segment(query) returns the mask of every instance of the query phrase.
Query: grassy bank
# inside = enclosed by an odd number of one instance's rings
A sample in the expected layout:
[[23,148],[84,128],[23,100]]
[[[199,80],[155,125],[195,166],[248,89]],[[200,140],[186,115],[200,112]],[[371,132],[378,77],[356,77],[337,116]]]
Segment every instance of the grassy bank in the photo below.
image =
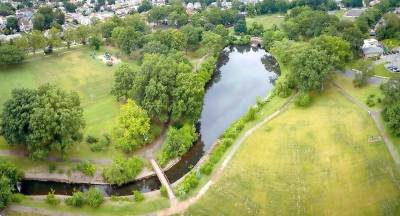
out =
[[381,214],[394,215],[398,214],[400,205],[399,174],[383,142],[368,143],[369,136],[377,136],[378,132],[368,114],[349,102],[335,90],[329,89],[322,94],[315,97],[312,105],[308,108],[300,108],[293,106],[286,112],[261,128],[245,141],[221,177],[199,201],[188,210],[187,215],[213,215],[217,214],[232,215],[274,215],[278,214],[323,215],[346,215]]

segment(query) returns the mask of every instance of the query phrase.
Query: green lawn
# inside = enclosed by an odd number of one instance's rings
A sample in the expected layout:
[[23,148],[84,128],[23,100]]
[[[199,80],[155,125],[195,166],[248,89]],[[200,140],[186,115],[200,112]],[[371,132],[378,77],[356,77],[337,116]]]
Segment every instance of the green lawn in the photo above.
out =
[[265,29],[271,28],[274,24],[278,26],[284,21],[283,15],[279,14],[274,14],[270,15],[264,15],[252,17],[248,17],[247,16],[246,21],[248,28],[254,21],[263,25]]
[[396,215],[400,214],[400,180],[399,170],[395,166],[383,142],[369,143],[368,138],[372,135],[379,135],[368,114],[349,102],[335,90],[327,89],[323,94],[314,97],[312,105],[307,108],[298,108],[293,105],[284,113],[259,129],[245,141],[228,166],[217,181],[201,199],[186,212],[187,215]]
[[[43,56],[29,58],[20,65],[14,66],[2,67],[0,71],[0,108],[2,109],[4,102],[10,98],[12,90],[16,88],[35,88],[42,84],[47,83],[55,84],[64,89],[78,92],[84,111],[84,116],[86,123],[85,134],[95,135],[99,137],[106,133],[110,134],[114,122],[119,110],[119,104],[110,93],[113,82],[113,73],[117,66],[108,67],[97,58],[93,59],[90,54],[93,52],[87,46],[66,51],[63,55],[63,52],[57,53],[47,57]],[[83,156],[95,157],[114,154],[114,148],[110,148],[110,151],[103,153],[92,153],[87,144],[83,143],[80,145],[75,145],[70,154],[70,156],[78,157]],[[112,53],[117,52],[114,48],[103,48],[95,54],[102,55],[106,50]],[[4,139],[0,138],[0,149],[7,148]],[[129,60],[130,66],[138,67],[136,62]]]
[[[40,215],[40,209],[42,209],[46,209],[51,211],[55,211],[60,213],[71,214],[78,214],[99,216],[120,215],[141,215],[147,213],[156,211],[165,208],[169,208],[169,200],[166,198],[150,198],[138,203],[131,201],[107,201],[100,206],[100,207],[95,209],[87,206],[85,206],[82,208],[77,208],[68,206],[63,203],[56,207],[48,205],[44,201],[31,199],[32,198],[27,197],[19,204],[21,205],[35,208],[39,209],[34,215]],[[19,215],[23,216],[28,214],[20,213],[20,214],[10,211],[6,211],[7,215]]]
[[[374,75],[386,77],[400,77],[400,74],[396,73],[393,73],[385,69],[384,64],[385,66],[385,63],[377,64],[372,64],[372,62],[371,60],[367,60],[368,63],[373,65],[373,68]],[[360,70],[360,65],[363,64],[363,59],[357,59],[352,61],[346,65],[346,69],[355,69]]]

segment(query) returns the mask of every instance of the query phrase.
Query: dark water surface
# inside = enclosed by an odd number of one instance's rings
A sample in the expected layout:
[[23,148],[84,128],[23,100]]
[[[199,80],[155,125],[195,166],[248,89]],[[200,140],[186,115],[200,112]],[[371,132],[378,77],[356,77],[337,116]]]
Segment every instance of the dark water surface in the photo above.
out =
[[[273,87],[274,82],[280,73],[278,65],[272,56],[263,49],[253,48],[249,46],[244,46],[240,47],[227,47],[220,55],[216,70],[212,79],[208,84],[198,128],[201,134],[200,138],[189,151],[178,163],[165,173],[171,183],[179,179],[191,169],[210,148],[218,138],[231,124],[242,116],[251,106],[255,104],[257,97],[264,98],[270,92]],[[29,195],[46,195],[52,187],[56,194],[71,195],[74,189],[78,190],[85,191],[91,186],[99,187],[107,195],[131,195],[133,190],[139,190],[142,192],[146,192],[159,189],[161,185],[156,176],[138,181],[131,182],[121,186],[105,185],[75,184],[24,180],[21,184],[21,193]]]

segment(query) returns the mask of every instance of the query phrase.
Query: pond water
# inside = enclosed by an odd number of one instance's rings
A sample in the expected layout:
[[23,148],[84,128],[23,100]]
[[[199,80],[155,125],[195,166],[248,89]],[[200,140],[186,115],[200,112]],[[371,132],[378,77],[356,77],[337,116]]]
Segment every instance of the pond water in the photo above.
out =
[[[245,114],[249,108],[255,104],[257,97],[264,98],[272,90],[274,82],[280,73],[278,64],[272,56],[263,49],[255,48],[248,46],[237,46],[226,48],[221,52],[215,73],[212,79],[208,84],[204,100],[203,108],[197,128],[201,135],[199,139],[184,157],[175,165],[165,173],[171,183],[176,181],[189,171],[211,147],[218,138],[231,124]],[[54,189],[56,194],[70,195],[74,189],[85,191],[92,185],[88,184],[72,184],[52,182],[32,181],[23,181],[20,188],[22,193],[29,195],[46,195],[50,190],[50,188]],[[160,188],[160,183],[155,175],[146,179],[129,183],[122,186],[94,185],[102,190],[107,195],[131,195],[133,189],[145,192],[155,190]]]

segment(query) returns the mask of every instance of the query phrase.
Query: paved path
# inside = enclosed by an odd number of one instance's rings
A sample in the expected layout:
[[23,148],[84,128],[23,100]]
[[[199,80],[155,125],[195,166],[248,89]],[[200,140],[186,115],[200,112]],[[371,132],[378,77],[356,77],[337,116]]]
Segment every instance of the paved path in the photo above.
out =
[[[377,85],[381,84],[385,82],[387,82],[388,78],[377,76],[373,76],[368,79],[368,83],[371,84]],[[355,72],[351,70],[347,70],[345,71],[337,71],[337,73],[345,76],[350,78],[354,78],[355,76]]]
[[352,96],[345,90],[342,87],[335,83],[333,83],[335,87],[339,90],[339,92],[352,102],[361,108],[369,113],[375,124],[380,134],[383,138],[385,144],[390,154],[397,166],[400,166],[400,157],[397,151],[386,132],[381,120],[381,110],[376,111],[371,109],[362,102]]
[[150,161],[152,165],[155,172],[163,186],[166,188],[168,195],[168,196],[170,200],[171,206],[175,206],[177,203],[178,202],[176,197],[170,184],[168,178],[167,178],[162,170],[154,159],[150,159]]
[[[285,111],[293,100],[295,96],[291,96],[287,102],[280,108],[269,116],[265,117],[262,121],[258,123],[242,135],[239,138],[230,149],[221,166],[220,166],[215,170],[207,183],[201,187],[199,191],[195,196],[183,201],[176,204],[167,209],[162,210],[156,213],[159,215],[173,215],[178,214],[183,212],[187,209],[204,195],[208,190],[216,181],[220,177],[227,165],[231,160],[245,139],[262,126],[270,121]],[[154,215],[154,213],[151,213],[147,215]]]

